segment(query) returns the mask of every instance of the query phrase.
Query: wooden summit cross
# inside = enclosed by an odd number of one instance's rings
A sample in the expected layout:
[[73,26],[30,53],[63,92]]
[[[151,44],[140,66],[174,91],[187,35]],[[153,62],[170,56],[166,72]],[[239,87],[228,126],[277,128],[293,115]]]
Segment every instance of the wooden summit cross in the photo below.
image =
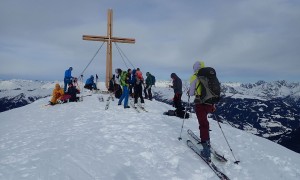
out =
[[87,35],[83,35],[83,40],[98,41],[102,41],[107,42],[107,46],[106,63],[106,77],[105,82],[107,90],[109,86],[109,82],[112,77],[113,72],[112,71],[112,42],[127,43],[135,43],[135,39],[131,38],[127,38],[113,37],[112,34],[112,24],[113,14],[112,9],[108,9],[108,15],[107,32],[107,36],[101,36]]

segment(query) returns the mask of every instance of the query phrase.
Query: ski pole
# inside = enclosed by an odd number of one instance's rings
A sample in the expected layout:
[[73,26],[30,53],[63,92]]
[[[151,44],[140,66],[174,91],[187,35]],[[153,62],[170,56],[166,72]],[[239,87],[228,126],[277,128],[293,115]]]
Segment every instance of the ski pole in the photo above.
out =
[[222,129],[218,119],[217,118],[215,114],[213,114],[218,123],[219,126],[224,137],[231,152],[235,160],[235,162],[233,163],[237,164],[241,161],[236,160],[235,156],[234,155],[233,151],[230,146],[226,137]]
[[187,107],[191,106],[190,105],[190,96],[188,96],[188,104],[185,110],[185,112],[183,122],[181,128],[180,136],[178,138],[179,141],[182,140],[181,134],[182,134],[183,127],[186,115],[187,111]]

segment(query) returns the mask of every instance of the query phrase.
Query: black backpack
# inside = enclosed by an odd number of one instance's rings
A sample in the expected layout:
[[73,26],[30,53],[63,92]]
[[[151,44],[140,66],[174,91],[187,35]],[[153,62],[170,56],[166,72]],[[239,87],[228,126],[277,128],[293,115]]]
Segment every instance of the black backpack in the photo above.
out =
[[221,89],[219,81],[216,75],[216,72],[214,68],[210,67],[206,67],[199,69],[197,73],[197,77],[200,82],[196,89],[197,90],[201,84],[201,90],[200,103],[213,104],[215,104],[219,102],[220,98],[220,93]]
[[109,87],[108,91],[112,91],[113,93],[114,89],[114,76],[109,82]]
[[152,84],[150,85],[155,85],[156,81],[156,80],[155,76],[151,75],[152,77]]

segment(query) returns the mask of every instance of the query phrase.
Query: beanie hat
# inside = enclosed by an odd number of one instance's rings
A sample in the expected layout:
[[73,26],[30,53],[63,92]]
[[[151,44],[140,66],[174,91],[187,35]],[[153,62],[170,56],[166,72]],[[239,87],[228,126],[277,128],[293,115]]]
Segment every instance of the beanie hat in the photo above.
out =
[[204,62],[202,61],[196,61],[193,66],[194,73],[195,72],[199,70],[199,69],[205,67]]
[[171,78],[176,78],[178,76],[174,73],[171,73]]
[[135,76],[137,71],[135,70],[137,69],[133,69],[132,71],[132,75]]

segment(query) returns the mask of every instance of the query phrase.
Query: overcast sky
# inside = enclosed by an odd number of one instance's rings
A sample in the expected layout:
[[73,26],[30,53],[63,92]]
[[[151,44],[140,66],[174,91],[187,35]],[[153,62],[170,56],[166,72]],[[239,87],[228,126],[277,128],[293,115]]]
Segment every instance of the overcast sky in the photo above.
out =
[[[63,80],[64,72],[68,67],[73,66],[73,76],[79,76],[103,42],[87,41],[82,40],[82,35],[107,35],[107,8],[113,8],[113,36],[117,37],[136,38],[136,44],[117,44],[135,67],[140,67],[144,74],[149,71],[159,79],[170,80],[170,74],[174,72],[185,81],[192,75],[192,66],[195,61],[202,60],[208,66],[215,67],[221,82],[255,82],[259,80],[271,81],[276,80],[285,80],[299,82],[300,70],[300,0],[294,0],[139,0],[21,0],[0,0],[0,79],[8,79],[17,78],[39,80]],[[98,74],[104,81],[105,71],[105,65],[106,45],[104,45],[84,74],[85,78],[93,74]],[[114,44],[113,49],[113,69],[120,67],[122,69],[132,68],[129,62],[124,58],[126,65]]]

